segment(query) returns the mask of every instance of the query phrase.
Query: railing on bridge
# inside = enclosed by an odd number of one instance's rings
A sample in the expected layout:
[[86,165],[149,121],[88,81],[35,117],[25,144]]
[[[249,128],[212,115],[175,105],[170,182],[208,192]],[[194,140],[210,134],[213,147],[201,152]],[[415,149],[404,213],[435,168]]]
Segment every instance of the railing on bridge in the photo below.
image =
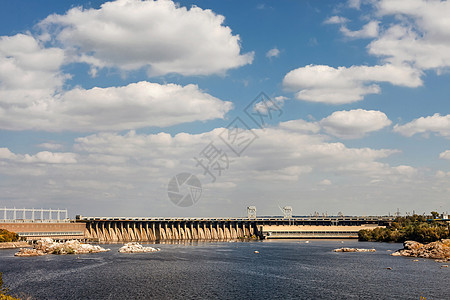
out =
[[5,223],[30,223],[28,222],[37,223],[47,223],[70,222],[67,209],[39,209],[31,208],[33,209],[21,208],[0,208],[0,222]]

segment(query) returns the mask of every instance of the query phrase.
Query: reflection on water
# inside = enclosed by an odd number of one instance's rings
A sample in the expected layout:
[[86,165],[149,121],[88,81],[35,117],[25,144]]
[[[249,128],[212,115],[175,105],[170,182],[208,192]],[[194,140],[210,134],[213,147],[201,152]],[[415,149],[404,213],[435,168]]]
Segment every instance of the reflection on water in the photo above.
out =
[[[401,244],[364,243],[351,240],[338,241],[332,240],[291,240],[275,241],[259,242],[212,242],[190,241],[165,242],[158,245],[160,252],[140,254],[124,254],[116,252],[122,244],[109,244],[110,252],[96,254],[59,256],[51,255],[41,257],[19,258],[13,256],[15,250],[0,250],[0,272],[4,272],[5,283],[16,293],[22,292],[38,299],[165,299],[184,298],[191,299],[233,299],[240,298],[259,299],[263,298],[294,299],[418,299],[422,296],[428,299],[448,299],[448,280],[450,270],[431,260],[421,259],[417,262],[408,258],[390,256],[393,250],[401,249]],[[333,248],[343,247],[376,248],[375,253],[334,253]]]

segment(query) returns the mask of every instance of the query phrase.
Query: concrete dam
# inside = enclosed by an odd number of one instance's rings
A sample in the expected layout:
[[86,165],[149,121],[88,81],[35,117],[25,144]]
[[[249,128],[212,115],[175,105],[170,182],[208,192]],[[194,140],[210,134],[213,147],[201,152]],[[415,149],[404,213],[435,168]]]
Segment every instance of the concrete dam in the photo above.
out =
[[288,219],[281,217],[235,218],[128,218],[106,217],[86,217],[78,215],[75,223],[85,223],[85,229],[84,236],[86,240],[101,242],[156,241],[203,240],[225,240],[243,238],[259,238],[264,239],[281,238],[357,238],[359,229],[372,229],[385,226],[393,221],[394,217],[293,217]]

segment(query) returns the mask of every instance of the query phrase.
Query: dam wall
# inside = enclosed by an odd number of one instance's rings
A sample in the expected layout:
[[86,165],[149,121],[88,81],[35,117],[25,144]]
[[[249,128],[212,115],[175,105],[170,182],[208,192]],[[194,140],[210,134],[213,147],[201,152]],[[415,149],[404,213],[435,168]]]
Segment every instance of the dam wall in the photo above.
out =
[[[346,233],[345,238],[357,238],[357,229],[372,229],[390,223],[391,219],[372,217],[362,218],[358,217],[346,218],[295,218],[291,219],[277,218],[257,218],[253,219],[245,218],[125,218],[89,217],[77,216],[76,222],[85,223],[85,230],[84,235],[87,240],[102,242],[122,242],[135,241],[139,242],[152,241],[193,240],[226,240],[242,238],[290,238],[324,238],[342,238],[344,233],[351,231],[351,235]],[[302,234],[298,228],[307,228]],[[317,236],[313,233],[317,231]],[[287,233],[290,229],[292,232]]]
[[220,221],[212,222],[190,221],[131,221],[96,221],[86,222],[85,237],[89,240],[104,242],[146,241],[175,240],[225,240],[241,238],[249,238],[256,235],[256,225],[252,222],[246,222]]

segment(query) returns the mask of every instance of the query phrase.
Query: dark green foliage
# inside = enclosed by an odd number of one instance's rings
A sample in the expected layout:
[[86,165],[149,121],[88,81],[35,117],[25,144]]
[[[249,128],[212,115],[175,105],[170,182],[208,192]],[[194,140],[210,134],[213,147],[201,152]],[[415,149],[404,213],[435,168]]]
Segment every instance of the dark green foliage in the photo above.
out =
[[18,240],[19,238],[18,234],[11,232],[5,229],[0,229],[0,242],[14,242]]
[[414,216],[398,217],[393,221],[391,225],[386,228],[377,228],[373,230],[363,230],[359,231],[358,236],[360,241],[370,241],[393,242],[403,242],[407,240],[412,240],[423,243],[427,243],[437,241],[437,240],[450,238],[449,223],[442,221],[429,221],[428,223],[426,216],[412,215]]

